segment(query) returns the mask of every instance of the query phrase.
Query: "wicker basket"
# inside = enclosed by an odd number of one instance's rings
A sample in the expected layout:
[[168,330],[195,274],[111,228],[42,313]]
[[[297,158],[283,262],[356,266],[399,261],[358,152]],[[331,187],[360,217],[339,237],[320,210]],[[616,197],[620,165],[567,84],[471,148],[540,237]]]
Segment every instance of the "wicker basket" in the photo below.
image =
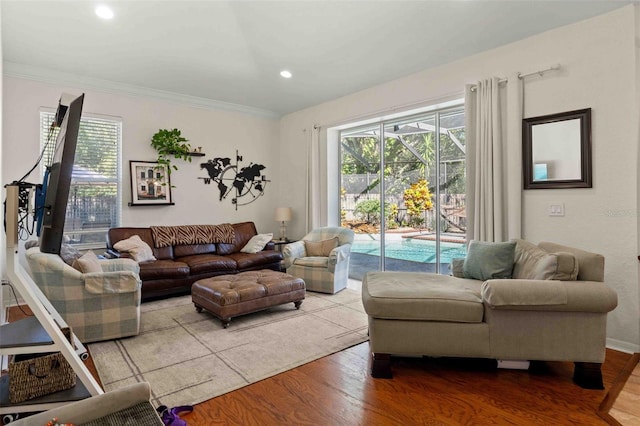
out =
[[[76,373],[60,352],[52,353],[24,355],[15,355],[9,365],[9,401],[14,404],[34,398],[74,387],[76,383]],[[63,329],[63,333],[70,339],[70,333],[69,329]]]

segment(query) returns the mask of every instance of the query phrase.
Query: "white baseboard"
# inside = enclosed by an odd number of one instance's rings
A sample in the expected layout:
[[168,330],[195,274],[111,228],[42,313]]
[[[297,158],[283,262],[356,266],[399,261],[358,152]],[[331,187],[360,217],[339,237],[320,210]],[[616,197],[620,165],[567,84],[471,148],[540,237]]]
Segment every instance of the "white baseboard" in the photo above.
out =
[[610,338],[607,338],[606,343],[606,347],[615,350],[631,354],[640,352],[640,345],[633,343]]

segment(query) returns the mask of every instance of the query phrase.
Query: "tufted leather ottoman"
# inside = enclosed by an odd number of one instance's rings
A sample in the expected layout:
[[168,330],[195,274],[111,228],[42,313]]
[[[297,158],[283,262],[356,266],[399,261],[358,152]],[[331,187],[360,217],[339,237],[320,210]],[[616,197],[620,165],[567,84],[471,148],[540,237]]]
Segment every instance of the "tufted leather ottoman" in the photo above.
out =
[[305,284],[303,280],[288,274],[271,270],[262,270],[244,272],[232,275],[222,275],[197,281],[191,287],[192,300],[198,313],[204,309],[221,319],[224,328],[227,328],[232,317],[251,313],[284,303],[293,302],[297,310],[305,297]]

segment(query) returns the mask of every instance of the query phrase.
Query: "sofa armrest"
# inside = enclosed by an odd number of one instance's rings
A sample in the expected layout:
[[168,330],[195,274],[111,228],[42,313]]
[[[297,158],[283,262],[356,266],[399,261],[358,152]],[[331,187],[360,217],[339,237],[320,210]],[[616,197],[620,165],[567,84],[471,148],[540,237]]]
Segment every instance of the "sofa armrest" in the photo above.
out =
[[282,252],[284,257],[285,268],[289,268],[293,263],[296,258],[305,257],[306,253],[305,245],[303,240],[301,240],[285,245]]
[[330,272],[334,272],[337,265],[342,262],[347,260],[350,256],[351,244],[347,243],[337,247],[332,250],[329,254],[328,264],[328,268]]
[[485,281],[482,286],[481,293],[483,301],[489,308],[499,310],[527,310],[604,313],[611,311],[617,306],[617,294],[602,282],[588,281],[525,280],[521,279],[499,279]]
[[89,293],[96,294],[121,293],[131,293],[136,291],[141,288],[141,281],[139,275],[132,271],[120,271],[116,272],[89,273],[84,274],[85,284],[85,288]]

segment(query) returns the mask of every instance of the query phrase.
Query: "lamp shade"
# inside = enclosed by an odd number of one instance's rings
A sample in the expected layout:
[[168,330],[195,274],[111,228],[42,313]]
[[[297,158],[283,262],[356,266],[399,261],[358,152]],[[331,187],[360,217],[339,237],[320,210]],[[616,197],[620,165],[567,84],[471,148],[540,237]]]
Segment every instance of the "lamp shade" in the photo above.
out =
[[292,211],[290,207],[278,207],[275,211],[274,220],[282,222],[291,221],[292,217]]

